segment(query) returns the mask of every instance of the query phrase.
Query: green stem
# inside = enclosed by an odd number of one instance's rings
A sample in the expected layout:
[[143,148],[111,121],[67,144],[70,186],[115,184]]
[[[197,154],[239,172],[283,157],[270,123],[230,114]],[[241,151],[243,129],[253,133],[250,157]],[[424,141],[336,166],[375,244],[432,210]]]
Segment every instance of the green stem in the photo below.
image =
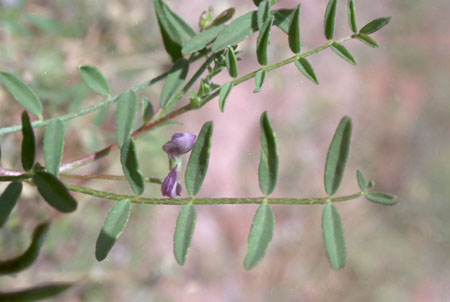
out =
[[[101,198],[118,201],[126,199],[131,200],[129,201],[136,204],[169,205],[185,205],[191,203],[195,205],[206,205],[229,204],[260,204],[265,201],[269,204],[303,205],[320,204],[326,204],[329,197],[317,198],[304,198],[300,199],[294,198],[266,198],[262,197],[254,198],[200,198],[196,199],[186,198],[175,199],[161,198],[145,198],[137,196],[111,193],[88,188],[70,185],[65,184],[67,188],[72,191]],[[342,202],[358,198],[362,196],[362,192],[338,197],[330,198],[331,202]]]

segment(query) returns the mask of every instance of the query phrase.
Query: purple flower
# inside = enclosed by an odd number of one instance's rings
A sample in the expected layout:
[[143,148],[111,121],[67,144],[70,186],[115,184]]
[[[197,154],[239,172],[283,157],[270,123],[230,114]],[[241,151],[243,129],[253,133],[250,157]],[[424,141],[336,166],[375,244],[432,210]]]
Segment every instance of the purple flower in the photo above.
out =
[[164,180],[161,187],[161,191],[163,196],[167,196],[170,198],[174,198],[178,195],[180,195],[182,187],[181,186],[177,181],[177,166],[175,166],[169,173]]
[[165,152],[167,152],[170,157],[174,158],[178,157],[183,154],[188,153],[193,147],[195,143],[196,137],[196,135],[188,133],[176,133],[172,136],[171,140],[164,144],[162,148]]

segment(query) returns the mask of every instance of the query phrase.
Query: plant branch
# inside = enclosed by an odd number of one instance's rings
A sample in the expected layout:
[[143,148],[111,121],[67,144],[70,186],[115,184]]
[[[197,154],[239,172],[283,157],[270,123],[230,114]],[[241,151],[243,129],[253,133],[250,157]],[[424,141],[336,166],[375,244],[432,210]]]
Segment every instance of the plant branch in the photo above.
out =
[[185,205],[191,203],[195,205],[206,205],[229,204],[261,204],[264,200],[269,204],[290,204],[301,205],[322,204],[347,201],[361,197],[364,192],[359,192],[354,194],[331,198],[326,197],[320,198],[304,198],[300,199],[294,198],[267,198],[263,197],[251,198],[200,198],[196,199],[186,198],[175,199],[161,198],[145,198],[137,196],[117,194],[83,187],[65,184],[67,188],[72,191],[101,198],[118,201],[126,199],[135,204],[170,205]]

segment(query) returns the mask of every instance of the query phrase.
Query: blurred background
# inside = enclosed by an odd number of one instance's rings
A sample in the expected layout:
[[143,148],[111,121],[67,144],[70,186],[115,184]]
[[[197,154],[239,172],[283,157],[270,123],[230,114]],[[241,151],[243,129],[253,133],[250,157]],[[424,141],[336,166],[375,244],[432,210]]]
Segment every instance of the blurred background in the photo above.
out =
[[[449,2],[445,0],[380,0],[376,1],[356,1],[358,26],[362,26],[377,17],[392,15],[391,24],[372,36],[381,46],[377,49],[369,48],[357,40],[344,43],[359,63],[355,68],[328,49],[309,58],[320,81],[319,87],[301,75],[293,64],[269,73],[263,92],[253,95],[254,81],[249,81],[234,88],[230,96],[225,113],[220,113],[216,99],[197,112],[191,112],[175,120],[184,125],[161,128],[140,137],[137,142],[141,169],[146,176],[163,177],[167,174],[167,159],[160,147],[176,132],[197,133],[204,121],[213,120],[215,127],[209,171],[199,197],[260,197],[257,176],[259,153],[259,117],[263,111],[268,110],[278,138],[280,159],[280,176],[274,197],[324,197],[323,172],[327,149],[338,122],[346,114],[353,119],[352,147],[340,195],[357,192],[356,168],[375,181],[377,190],[397,194],[400,202],[392,208],[370,203],[362,198],[337,205],[344,224],[348,259],[346,267],[338,271],[330,269],[324,249],[321,230],[321,206],[274,206],[276,221],[274,237],[263,261],[248,273],[243,266],[251,221],[257,206],[198,206],[197,224],[188,259],[184,267],[179,267],[172,256],[172,239],[179,207],[134,205],[128,225],[106,260],[98,264],[94,257],[95,240],[113,202],[78,194],[79,210],[69,216],[55,213],[37,196],[34,187],[25,185],[21,200],[0,233],[1,259],[6,259],[26,249],[32,229],[40,221],[52,217],[53,223],[38,260],[31,268],[17,275],[0,278],[0,291],[22,288],[46,281],[80,281],[62,296],[46,301],[436,301],[450,301],[450,202],[450,142],[448,138],[450,111],[450,69]],[[50,1],[2,0],[0,8],[0,68],[20,76],[36,90],[44,104],[44,117],[49,118],[77,111],[102,100],[83,84],[77,70],[79,63],[96,65],[108,79],[114,95],[142,83],[170,69],[170,60],[164,51],[152,4],[150,0]],[[115,108],[114,104],[107,109],[68,122],[64,161],[75,160],[115,141]],[[172,0],[166,2],[197,30],[199,15],[211,5],[216,15],[227,8],[236,7],[236,17],[255,8],[251,0],[189,1]],[[323,17],[327,1],[304,0],[302,4],[301,28],[304,52],[324,43]],[[21,169],[19,153],[21,134],[15,133],[0,137],[3,168]],[[22,108],[0,87],[0,127],[19,124]],[[76,172],[82,174],[122,174],[117,152]],[[291,56],[285,33],[274,27],[269,52],[269,64]],[[256,33],[240,46],[242,60],[239,64],[239,75],[258,69],[255,52]],[[108,181],[67,182],[124,194],[131,193],[127,184]],[[349,35],[345,1],[339,1],[336,37]],[[141,91],[157,107],[163,82]],[[160,197],[160,187],[149,183],[144,196]],[[299,2],[280,0],[273,8],[294,8]],[[230,79],[225,71],[216,80],[222,84]],[[42,127],[35,132],[41,148],[43,132]],[[37,159],[43,163],[42,151]]]

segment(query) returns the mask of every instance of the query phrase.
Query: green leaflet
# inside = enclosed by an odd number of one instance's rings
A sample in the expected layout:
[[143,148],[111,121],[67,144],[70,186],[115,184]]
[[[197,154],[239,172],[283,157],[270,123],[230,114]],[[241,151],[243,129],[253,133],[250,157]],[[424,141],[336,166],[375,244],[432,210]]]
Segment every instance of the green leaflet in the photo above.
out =
[[0,72],[0,80],[8,92],[27,110],[33,115],[41,117],[43,109],[41,102],[37,94],[24,82],[19,78],[12,74],[7,72]]
[[44,155],[46,166],[47,171],[53,175],[58,176],[60,166],[62,161],[63,153],[65,138],[65,125],[63,121],[59,119],[55,119],[50,122],[45,131],[44,140]]
[[66,213],[72,212],[76,210],[77,204],[74,198],[70,194],[64,184],[57,179],[54,175],[46,172],[41,171],[36,173],[33,177],[33,182],[35,183],[40,194],[51,206],[60,211]]
[[160,98],[160,104],[163,109],[167,107],[172,106],[177,103],[180,98],[175,99],[175,98],[183,86],[188,72],[189,66],[189,62],[183,58],[179,58],[174,64],[167,77],[162,90]]
[[219,33],[223,30],[225,26],[223,25],[219,25],[221,26],[212,27],[204,31],[197,34],[184,45],[182,49],[182,53],[185,54],[190,54],[199,51],[203,49],[209,44],[214,41]]
[[23,110],[22,117],[22,130],[23,138],[21,148],[21,159],[24,170],[28,171],[32,169],[34,164],[35,158],[36,147],[34,131],[32,126],[27,112]]
[[337,128],[329,148],[326,161],[324,182],[325,184],[325,190],[328,195],[334,195],[340,186],[344,173],[347,160],[350,148],[351,135],[352,131],[352,123],[350,117],[344,116],[341,120]]
[[144,123],[144,124],[148,124],[153,116],[154,114],[154,109],[151,103],[147,97],[143,97],[141,100],[142,104],[142,115]]
[[244,40],[251,34],[257,30],[257,20],[256,11],[252,11],[245,14],[234,20],[229,24],[220,32],[215,41],[212,47],[212,52],[215,53],[226,48],[228,46],[236,45]]
[[253,92],[256,93],[260,92],[263,88],[266,80],[267,74],[268,73],[264,70],[259,70],[255,76],[255,88]]
[[329,0],[329,2],[327,6],[325,14],[324,29],[325,37],[329,40],[333,39],[335,26],[335,20],[337,8],[337,0]]
[[230,94],[233,87],[233,83],[232,82],[228,82],[224,84],[220,90],[219,97],[219,107],[221,112],[224,112],[225,108],[225,105],[229,95]]
[[101,95],[106,96],[110,95],[110,89],[109,85],[107,81],[100,71],[94,66],[90,65],[82,65],[78,67],[78,68],[82,78],[86,85],[95,92]]
[[262,193],[266,196],[272,193],[276,187],[278,174],[278,167],[279,161],[277,147],[277,143],[275,133],[272,125],[270,121],[266,110],[261,116],[260,120],[261,134],[261,153],[259,165],[258,169],[258,173],[259,185]]
[[21,194],[22,190],[22,182],[12,181],[7,187],[0,197],[0,228],[3,226],[10,214],[14,208]]
[[385,26],[390,22],[391,18],[390,16],[388,17],[386,17],[378,18],[370,22],[361,28],[359,32],[360,33],[368,35],[373,33],[379,30]]
[[98,261],[104,260],[107,256],[109,252],[124,229],[128,221],[130,215],[131,209],[131,204],[129,200],[123,200],[118,202],[117,202],[108,214],[96,242],[95,256]]
[[166,51],[169,55],[171,57],[172,61],[176,61],[177,59],[182,58],[182,54],[181,50],[184,43],[185,43],[195,36],[195,31],[180,17],[176,14],[161,0],[154,0],[154,8],[157,18]]
[[274,25],[275,25],[281,29],[284,33],[288,34],[289,32],[289,27],[291,23],[292,18],[295,11],[294,9],[280,9],[278,10],[274,10],[271,12],[274,17]]
[[269,244],[272,239],[273,235],[274,223],[274,214],[272,209],[270,205],[263,203],[259,207],[253,219],[252,227],[251,228],[248,239],[248,251],[244,261],[244,265],[247,270],[251,269],[257,264],[261,261],[264,256]]
[[270,42],[270,31],[272,27],[274,18],[273,16],[270,16],[264,23],[259,33],[257,41],[257,57],[259,64],[263,65],[267,65],[267,51],[268,45]]
[[367,190],[374,189],[372,188],[376,185],[375,184],[373,180],[370,180],[367,185]]
[[0,292],[0,301],[9,302],[28,302],[35,301],[52,297],[60,294],[69,288],[74,284],[70,283],[54,283],[52,284],[48,284],[39,286],[17,291],[11,292]]
[[257,12],[257,25],[259,30],[261,30],[264,23],[271,14],[270,13],[270,2],[267,0],[263,1],[262,0],[259,4]]
[[226,59],[225,61],[228,72],[231,77],[236,78],[238,75],[237,60],[234,51],[232,47],[227,47],[226,52]]
[[38,225],[33,232],[32,241],[27,250],[21,255],[12,259],[4,261],[0,261],[0,275],[16,273],[25,269],[32,265],[38,257],[40,249],[46,237],[47,232],[50,224],[48,222]]
[[355,60],[351,54],[343,45],[336,42],[334,42],[331,46],[331,48],[335,53],[348,62],[354,65],[356,65],[356,61]]
[[295,64],[299,71],[309,79],[315,83],[315,84],[319,84],[313,68],[307,59],[306,59],[302,57],[295,61]]
[[357,170],[357,178],[358,184],[361,190],[363,191],[367,190],[367,182],[364,176],[361,171]]
[[288,38],[289,42],[289,46],[292,52],[296,54],[300,53],[301,46],[300,41],[301,40],[300,33],[300,20],[301,8],[300,3],[295,10],[289,26]]
[[213,128],[213,121],[208,121],[203,125],[192,150],[189,159],[185,174],[185,184],[188,192],[191,196],[195,196],[199,192],[202,185],[208,169],[209,163],[210,151],[212,142]]
[[213,27],[217,27],[225,23],[230,20],[233,16],[235,12],[235,8],[230,8],[223,11],[215,18],[214,19],[208,27],[209,28]]
[[120,149],[120,157],[121,161],[122,169],[132,189],[135,194],[140,195],[144,192],[145,186],[144,179],[140,171],[137,157],[135,145],[133,139],[130,138],[127,142],[126,141]]
[[186,262],[187,256],[191,243],[195,227],[196,221],[196,215],[197,217],[195,206],[191,204],[188,204],[183,206],[178,216],[174,236],[174,253],[177,263],[182,266]]
[[129,90],[122,93],[119,97],[117,105],[116,126],[116,136],[119,147],[122,147],[130,138],[132,133],[135,120],[138,108],[138,99],[136,94],[133,90]]
[[376,41],[369,36],[361,33],[357,35],[358,40],[362,41],[362,42],[371,47],[376,48],[378,47],[378,45]]
[[370,192],[366,195],[366,199],[373,202],[378,203],[385,205],[394,205],[397,201],[397,196],[390,195],[385,193],[377,192]]
[[338,212],[335,206],[331,204],[327,204],[324,208],[323,212],[322,221],[322,228],[325,247],[327,254],[331,267],[335,269],[339,269],[345,266],[346,260],[346,252],[345,247],[344,234],[342,222]]
[[350,28],[351,29],[353,33],[357,33],[357,27],[356,16],[356,12],[354,0],[348,0],[348,20]]

